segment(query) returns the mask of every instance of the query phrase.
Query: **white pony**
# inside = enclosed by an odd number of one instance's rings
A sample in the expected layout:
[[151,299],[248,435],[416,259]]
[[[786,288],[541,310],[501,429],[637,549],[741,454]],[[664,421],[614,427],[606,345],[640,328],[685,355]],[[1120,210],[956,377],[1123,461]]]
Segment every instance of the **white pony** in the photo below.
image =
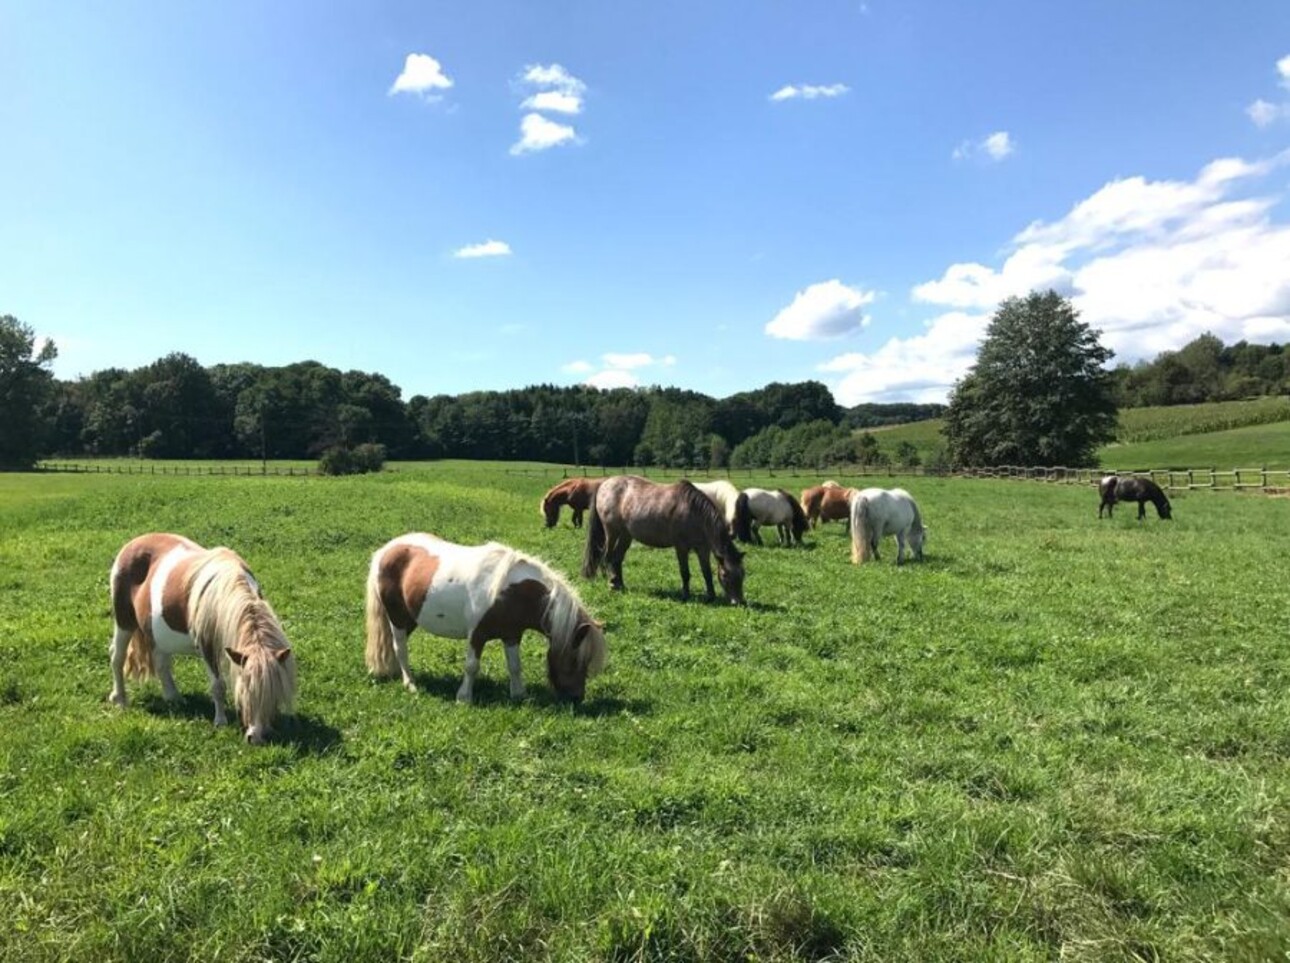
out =
[[801,544],[803,535],[809,526],[806,514],[797,499],[782,489],[774,491],[760,488],[746,488],[740,496],[741,502],[745,502],[752,521],[750,535],[757,544],[764,544],[758,528],[762,525],[775,525],[781,545]]
[[372,556],[366,591],[366,663],[373,676],[388,677],[399,673],[407,690],[416,692],[408,657],[407,638],[418,626],[439,637],[465,640],[465,674],[456,698],[471,703],[482,650],[488,640],[500,638],[504,645],[512,699],[524,695],[519,648],[524,631],[531,629],[544,633],[549,643],[547,658],[549,682],[560,695],[581,702],[587,678],[601,670],[607,654],[602,626],[586,612],[576,592],[545,563],[494,541],[478,546],[458,545],[421,532],[396,537]]
[[720,510],[732,534],[740,541],[747,542],[752,540],[748,525],[751,520],[746,511],[741,512],[739,505],[739,489],[726,479],[707,482],[694,482],[695,487],[705,494]]
[[895,534],[898,546],[897,565],[902,564],[907,540],[915,559],[922,561],[926,534],[917,505],[908,492],[902,489],[867,488],[857,492],[851,497],[850,510],[851,540],[852,544],[851,561],[856,564],[879,559],[878,550],[879,542],[884,535]]

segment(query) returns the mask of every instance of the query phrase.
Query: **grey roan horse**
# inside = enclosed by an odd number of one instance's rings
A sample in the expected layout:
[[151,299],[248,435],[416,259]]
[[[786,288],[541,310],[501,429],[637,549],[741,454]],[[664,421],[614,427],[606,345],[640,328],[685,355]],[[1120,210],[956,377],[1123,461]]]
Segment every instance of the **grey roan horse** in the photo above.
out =
[[689,552],[696,552],[710,602],[715,597],[709,555],[717,556],[718,577],[726,594],[733,604],[744,604],[742,555],[732,541],[727,522],[711,500],[689,482],[684,480],[665,486],[637,476],[615,476],[603,481],[592,503],[582,574],[591,579],[602,569],[609,568],[611,588],[623,589],[622,562],[633,539],[652,547],[674,547],[682,583],[682,599],[689,599]]

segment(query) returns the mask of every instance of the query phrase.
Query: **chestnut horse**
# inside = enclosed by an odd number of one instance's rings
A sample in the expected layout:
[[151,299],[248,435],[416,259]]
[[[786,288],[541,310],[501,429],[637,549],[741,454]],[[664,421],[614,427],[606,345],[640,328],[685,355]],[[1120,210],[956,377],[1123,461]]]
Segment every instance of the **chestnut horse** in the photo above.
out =
[[743,604],[743,557],[733,542],[725,516],[706,495],[685,479],[669,485],[655,483],[637,476],[616,476],[603,482],[593,503],[582,572],[588,579],[608,567],[612,589],[623,589],[622,561],[634,538],[649,547],[674,547],[682,583],[682,599],[689,599],[689,552],[696,552],[709,601],[715,598],[709,555],[717,556],[719,580],[732,604]]
[[836,482],[829,481],[820,486],[809,488],[802,492],[801,504],[813,529],[818,523],[841,520],[849,524],[850,499],[857,489],[840,487]]
[[559,521],[560,508],[566,504],[571,508],[573,528],[581,528],[583,523],[583,512],[589,507],[596,491],[603,479],[571,478],[557,484],[548,491],[541,502],[541,510],[544,516],[547,528],[555,527]]
[[167,702],[180,697],[171,672],[173,655],[200,655],[209,676],[215,726],[226,725],[221,658],[227,658],[234,687],[234,698],[248,743],[262,744],[280,710],[290,710],[296,690],[296,662],[280,624],[243,559],[226,547],[206,550],[183,536],[156,532],[132,539],[119,552],[110,572],[110,591],[115,628],[110,650],[113,685],[108,701],[126,706],[125,677],[159,676]]
[[1171,505],[1160,486],[1151,479],[1143,477],[1127,477],[1123,478],[1113,475],[1109,475],[1102,478],[1099,484],[1101,499],[1099,507],[1099,520],[1105,508],[1108,517],[1113,517],[1113,507],[1118,502],[1138,502],[1138,521],[1145,519],[1145,502],[1149,500],[1153,503],[1161,520],[1172,520]]
[[605,661],[606,649],[602,626],[588,614],[575,591],[542,561],[495,542],[477,546],[461,546],[421,532],[395,537],[372,556],[366,588],[366,664],[373,676],[390,677],[399,671],[406,689],[416,692],[408,657],[407,638],[418,626],[439,637],[465,640],[465,673],[456,699],[470,703],[483,649],[487,641],[500,638],[505,650],[512,699],[524,695],[519,648],[524,631],[532,629],[548,637],[547,667],[550,684],[562,697],[582,701],[587,678],[598,673]]

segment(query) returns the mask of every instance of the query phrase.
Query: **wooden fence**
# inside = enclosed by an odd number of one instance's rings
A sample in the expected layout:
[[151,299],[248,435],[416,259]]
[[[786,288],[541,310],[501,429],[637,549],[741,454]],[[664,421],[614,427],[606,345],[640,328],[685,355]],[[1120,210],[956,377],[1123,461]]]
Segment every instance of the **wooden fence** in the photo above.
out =
[[110,463],[109,464],[41,461],[37,466],[38,471],[56,473],[75,473],[182,476],[293,476],[302,477],[319,474],[316,468],[304,466],[270,467],[242,465],[139,465]]
[[733,480],[743,477],[832,478],[836,480],[853,479],[857,480],[904,477],[947,477],[1036,481],[1051,484],[1095,485],[1106,475],[1149,477],[1167,491],[1247,491],[1274,494],[1290,493],[1290,469],[1269,469],[1265,467],[1225,470],[1214,469],[1131,469],[1002,466],[952,469],[921,466],[902,466],[840,465],[820,468],[784,467],[746,467],[709,470],[656,467],[592,468],[583,467],[505,469],[507,473],[561,478],[576,477],[598,477],[627,472],[657,478],[702,478],[723,477]]

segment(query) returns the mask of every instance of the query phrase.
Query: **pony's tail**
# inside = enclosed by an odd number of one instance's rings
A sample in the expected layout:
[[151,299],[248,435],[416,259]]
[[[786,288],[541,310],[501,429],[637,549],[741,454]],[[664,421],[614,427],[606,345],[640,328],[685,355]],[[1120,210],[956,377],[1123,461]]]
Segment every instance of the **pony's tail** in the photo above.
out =
[[869,502],[865,496],[858,496],[852,499],[850,510],[851,540],[851,559],[853,564],[860,564],[872,559],[871,523],[869,516]]
[[380,554],[373,558],[367,582],[366,597],[366,644],[365,657],[367,668],[372,675],[381,678],[391,677],[396,674],[397,662],[394,654],[392,629],[383,603],[380,597],[379,584]]
[[744,543],[751,543],[753,539],[751,528],[751,511],[747,492],[740,492],[736,500],[733,524],[735,538]]
[[594,578],[601,568],[603,563],[607,540],[605,527],[597,509],[596,499],[594,497],[589,508],[590,517],[582,570],[583,577]]
[[153,658],[154,650],[152,643],[141,629],[136,629],[133,633],[128,644],[124,669],[128,677],[135,679],[144,679],[155,675]]

